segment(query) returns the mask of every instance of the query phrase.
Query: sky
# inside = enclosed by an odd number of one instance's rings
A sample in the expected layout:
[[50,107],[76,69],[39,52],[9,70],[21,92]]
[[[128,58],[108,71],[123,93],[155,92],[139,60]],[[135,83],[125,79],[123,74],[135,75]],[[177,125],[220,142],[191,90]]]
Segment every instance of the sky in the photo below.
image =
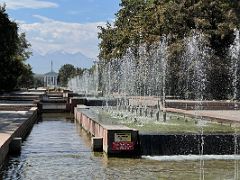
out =
[[99,40],[97,38],[98,29],[97,26],[104,26],[108,20],[112,22],[115,17],[115,13],[118,12],[120,0],[0,0],[0,4],[6,3],[7,12],[10,18],[19,24],[20,31],[26,33],[27,39],[32,44],[31,50],[39,53],[42,55],[53,52],[60,51],[71,53],[75,53],[79,52],[90,58],[96,58],[99,52],[98,47]]

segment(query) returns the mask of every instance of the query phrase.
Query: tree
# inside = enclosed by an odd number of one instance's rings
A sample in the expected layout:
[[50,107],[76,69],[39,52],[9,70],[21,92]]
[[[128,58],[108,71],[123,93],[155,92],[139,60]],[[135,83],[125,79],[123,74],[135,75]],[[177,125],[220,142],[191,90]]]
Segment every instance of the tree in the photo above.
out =
[[1,68],[0,75],[0,91],[9,91],[16,87],[18,79],[25,70],[25,68],[24,61],[28,58],[30,54],[27,50],[27,48],[31,45],[26,41],[25,36],[25,34],[18,34],[18,27],[16,23],[10,20],[7,13],[6,14],[5,6],[0,7],[0,70]]
[[139,46],[144,45],[149,50],[155,46],[160,40],[162,36],[168,36],[169,56],[168,61],[169,75],[168,83],[171,95],[176,95],[180,90],[178,86],[181,75],[181,59],[184,49],[184,39],[192,35],[193,31],[201,32],[206,39],[206,46],[212,50],[211,54],[211,58],[209,58],[207,75],[208,85],[206,90],[209,98],[216,99],[226,99],[231,89],[231,83],[228,71],[230,67],[230,60],[228,56],[228,50],[234,39],[234,30],[240,27],[240,4],[238,0],[160,0],[122,0],[120,4],[121,8],[116,14],[116,19],[113,24],[107,23],[106,27],[100,27],[100,32],[98,36],[100,40],[99,46],[100,50],[99,57],[101,61],[110,61],[114,59],[119,59],[125,55],[127,50],[131,50],[138,61],[139,57]]
[[99,58],[103,60],[108,61],[115,57],[116,56],[114,52],[116,44],[115,40],[116,34],[114,27],[113,29],[110,23],[107,23],[106,26],[106,28],[99,26],[101,27],[97,27],[101,30],[101,33],[98,34],[98,38],[102,40],[99,45],[100,50],[99,57]]
[[85,70],[86,69],[84,69],[77,67],[75,71],[75,75],[78,76],[78,75],[81,76]]
[[62,86],[66,87],[68,83],[68,80],[76,75],[76,70],[74,66],[70,64],[66,64],[62,66],[59,70],[59,77],[58,75],[59,80],[59,84]]
[[35,74],[34,77],[34,87],[36,88],[45,86],[44,85],[44,81],[43,77],[39,76]]
[[28,64],[26,65],[24,65],[22,71],[21,75],[18,78],[17,87],[22,88],[32,88],[34,85],[34,79],[32,69],[30,65]]

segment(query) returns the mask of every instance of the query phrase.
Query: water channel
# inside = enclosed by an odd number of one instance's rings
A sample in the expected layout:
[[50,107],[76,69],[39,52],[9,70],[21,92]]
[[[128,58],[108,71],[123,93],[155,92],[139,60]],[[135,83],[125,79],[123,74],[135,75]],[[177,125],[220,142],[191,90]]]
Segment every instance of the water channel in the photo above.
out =
[[37,123],[33,128],[31,133],[23,144],[21,155],[16,157],[10,157],[4,167],[0,172],[0,179],[25,179],[29,180],[54,179],[128,179],[215,179],[238,179],[240,171],[238,167],[240,156],[223,156],[221,161],[218,156],[208,156],[200,157],[196,156],[144,157],[140,159],[112,158],[108,158],[102,153],[95,153],[91,152],[90,143],[90,139],[86,134],[72,119],[65,115],[56,114],[52,115],[43,115],[42,120]]

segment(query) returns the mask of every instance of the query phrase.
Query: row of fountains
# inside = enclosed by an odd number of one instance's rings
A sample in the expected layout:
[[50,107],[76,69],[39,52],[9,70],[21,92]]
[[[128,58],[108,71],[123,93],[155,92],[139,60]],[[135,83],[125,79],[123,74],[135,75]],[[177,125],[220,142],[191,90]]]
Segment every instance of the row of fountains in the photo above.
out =
[[[153,45],[153,48],[147,51],[145,46],[141,46],[138,51],[138,58],[129,50],[122,59],[114,59],[110,62],[99,62],[95,64],[94,72],[85,71],[82,76],[75,77],[69,80],[68,87],[72,90],[79,93],[89,95],[96,95],[100,92],[107,97],[111,97],[116,94],[124,98],[131,96],[155,96],[160,97],[163,102],[167,94],[169,96],[167,80],[169,72],[167,60],[169,55],[168,52],[168,37],[163,37],[158,44]],[[180,59],[181,63],[180,67],[181,75],[181,81],[178,83],[182,90],[182,98],[186,99],[203,100],[207,82],[207,71],[209,58],[211,57],[211,50],[206,45],[204,36],[200,33],[194,32],[192,36],[185,39],[185,51]],[[232,82],[233,91],[229,97],[232,99],[238,99],[238,84],[240,56],[240,46],[239,31],[235,30],[235,40],[229,50],[229,56],[231,59],[231,66],[228,71]]]
[[[134,118],[142,116],[146,120],[147,116],[151,118],[159,120],[160,115],[164,121],[166,121],[165,102],[169,94],[167,80],[169,72],[168,71],[169,67],[167,62],[169,54],[168,53],[168,37],[163,37],[158,45],[155,44],[153,49],[147,51],[145,46],[141,46],[138,51],[138,58],[129,50],[123,58],[113,60],[107,63],[100,63],[95,64],[95,71],[92,73],[85,71],[83,75],[72,78],[69,82],[68,85],[70,89],[81,94],[98,96],[101,91],[104,97],[109,98],[117,98],[118,100],[116,108],[118,112],[122,112],[125,114],[135,114]],[[192,36],[185,39],[185,48],[184,53],[181,58],[181,64],[182,80],[180,85],[183,90],[183,99],[189,99],[196,100],[201,103],[205,99],[204,95],[206,91],[207,83],[207,75],[208,61],[211,56],[211,50],[207,47],[204,36],[200,33],[194,32]],[[238,99],[239,92],[240,52],[240,42],[239,31],[235,30],[235,41],[229,49],[229,56],[231,60],[231,64],[229,70],[229,75],[231,76],[232,88],[233,89],[229,97],[234,100]],[[158,100],[155,107],[151,109],[145,106],[137,104],[135,107],[128,104],[130,97],[134,99],[135,98],[143,99],[147,97],[152,97]],[[199,153],[200,157],[200,179],[204,179],[204,162],[203,158],[204,147],[203,128],[199,122],[201,131],[201,141]],[[238,136],[236,132],[234,135],[234,152],[234,157],[236,158],[238,151]],[[238,162],[236,159],[234,169],[234,175],[235,179],[238,179]],[[112,114],[111,110],[107,106],[106,110]],[[179,97],[171,97],[175,99]]]

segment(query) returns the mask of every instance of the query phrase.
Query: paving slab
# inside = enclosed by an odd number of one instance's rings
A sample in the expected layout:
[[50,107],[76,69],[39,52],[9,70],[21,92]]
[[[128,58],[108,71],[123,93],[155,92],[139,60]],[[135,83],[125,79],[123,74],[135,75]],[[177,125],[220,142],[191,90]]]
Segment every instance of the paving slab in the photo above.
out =
[[228,120],[233,121],[240,122],[240,110],[213,110],[215,111],[211,110],[201,110],[197,111],[187,111],[193,114],[195,114],[201,116],[206,116],[212,118]]
[[240,110],[186,110],[171,108],[166,108],[165,110],[168,112],[178,113],[180,114],[184,114],[188,116],[195,117],[202,117],[206,119],[215,120],[221,122],[240,123]]
[[26,135],[30,130],[38,116],[37,115],[37,107],[33,107],[26,111],[0,111],[0,169],[9,151],[9,145],[13,138],[15,137],[19,137],[23,138],[27,136]]
[[7,132],[9,132],[9,135],[14,132],[12,132],[8,131],[16,129],[24,122],[30,117],[31,117],[33,112],[25,111],[0,111],[0,145],[5,142],[1,142],[1,136]]
[[1,131],[5,131],[3,130],[8,129],[9,126],[18,125],[22,123],[30,117],[32,115],[27,111],[0,111],[0,137],[1,135]]

